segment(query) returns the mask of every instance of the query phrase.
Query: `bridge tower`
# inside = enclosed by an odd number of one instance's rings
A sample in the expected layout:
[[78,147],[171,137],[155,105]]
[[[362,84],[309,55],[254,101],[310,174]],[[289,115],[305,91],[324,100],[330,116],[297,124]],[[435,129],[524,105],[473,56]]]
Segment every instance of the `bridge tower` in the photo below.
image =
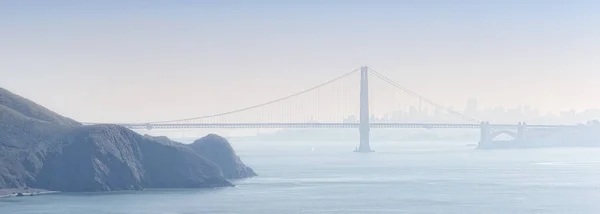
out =
[[492,140],[490,134],[491,136],[491,127],[489,123],[490,122],[481,122],[480,127],[480,140],[479,144],[480,146],[483,145],[490,143],[491,143]]
[[368,88],[369,90],[368,81],[368,66],[363,66],[360,71],[361,75],[360,82],[360,118],[359,125],[360,139],[360,143],[359,148],[354,152],[359,152],[364,153],[373,152],[370,147],[370,141],[369,143],[370,135],[370,128],[369,99],[369,95]]
[[517,134],[515,140],[516,141],[520,143],[525,143],[525,141],[526,131],[527,125],[524,121],[523,123],[519,122],[517,128]]

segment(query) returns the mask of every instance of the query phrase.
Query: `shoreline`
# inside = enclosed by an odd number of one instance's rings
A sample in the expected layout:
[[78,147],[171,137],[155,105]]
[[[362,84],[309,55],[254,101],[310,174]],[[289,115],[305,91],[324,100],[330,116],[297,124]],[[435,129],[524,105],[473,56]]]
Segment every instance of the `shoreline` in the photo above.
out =
[[[43,194],[57,193],[59,191],[52,191],[43,189],[29,188],[9,188],[5,189],[0,189],[0,198],[16,197],[20,197],[35,196]],[[23,195],[18,195],[21,194]]]

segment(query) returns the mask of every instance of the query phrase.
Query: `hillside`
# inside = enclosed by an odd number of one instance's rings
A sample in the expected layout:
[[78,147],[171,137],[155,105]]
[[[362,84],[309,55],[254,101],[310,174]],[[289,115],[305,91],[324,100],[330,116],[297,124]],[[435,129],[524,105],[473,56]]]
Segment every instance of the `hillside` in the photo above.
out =
[[[61,191],[91,191],[136,190],[146,188],[178,188],[232,186],[227,179],[232,166],[234,170],[247,168],[241,161],[237,162],[240,166],[234,165],[223,165],[201,155],[199,151],[178,143],[164,143],[172,141],[165,139],[158,139],[142,136],[126,128],[114,125],[83,126],[78,122],[55,113],[31,101],[0,88],[0,188],[19,188],[30,187]],[[224,149],[231,151],[225,159],[240,160],[228,143],[224,144],[220,141],[220,147],[212,147],[202,151],[202,154],[210,154]],[[254,172],[246,174],[241,174],[234,178],[254,176]]]

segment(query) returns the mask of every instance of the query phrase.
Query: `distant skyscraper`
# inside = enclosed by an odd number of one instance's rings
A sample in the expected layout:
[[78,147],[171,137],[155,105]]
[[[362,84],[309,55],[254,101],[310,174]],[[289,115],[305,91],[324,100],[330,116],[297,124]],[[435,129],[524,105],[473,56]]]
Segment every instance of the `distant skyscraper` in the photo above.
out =
[[442,116],[441,113],[442,113],[440,108],[435,108],[434,113],[434,117],[438,119]]
[[409,111],[409,116],[414,119],[414,118],[418,118],[419,116],[419,112],[415,106],[410,106]]
[[474,99],[472,98],[467,100],[467,105],[465,111],[466,114],[469,115],[476,115],[478,111],[478,103],[477,99]]

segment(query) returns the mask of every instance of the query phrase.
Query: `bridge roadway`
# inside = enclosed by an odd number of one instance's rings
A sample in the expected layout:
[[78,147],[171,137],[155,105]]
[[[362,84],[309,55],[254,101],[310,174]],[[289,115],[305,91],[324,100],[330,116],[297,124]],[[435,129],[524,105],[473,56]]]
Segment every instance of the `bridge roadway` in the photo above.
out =
[[[132,129],[182,129],[205,128],[232,128],[239,129],[250,128],[254,129],[263,128],[359,128],[360,123],[184,123],[162,124],[150,124],[122,123],[120,124],[116,124]],[[481,129],[481,124],[458,124],[436,123],[370,123],[370,128],[413,128],[436,129]],[[568,127],[564,125],[525,125],[529,129],[538,129],[553,128]],[[518,124],[490,124],[490,128],[501,129],[506,129],[517,128]],[[97,123],[89,123],[85,125],[97,125]]]

